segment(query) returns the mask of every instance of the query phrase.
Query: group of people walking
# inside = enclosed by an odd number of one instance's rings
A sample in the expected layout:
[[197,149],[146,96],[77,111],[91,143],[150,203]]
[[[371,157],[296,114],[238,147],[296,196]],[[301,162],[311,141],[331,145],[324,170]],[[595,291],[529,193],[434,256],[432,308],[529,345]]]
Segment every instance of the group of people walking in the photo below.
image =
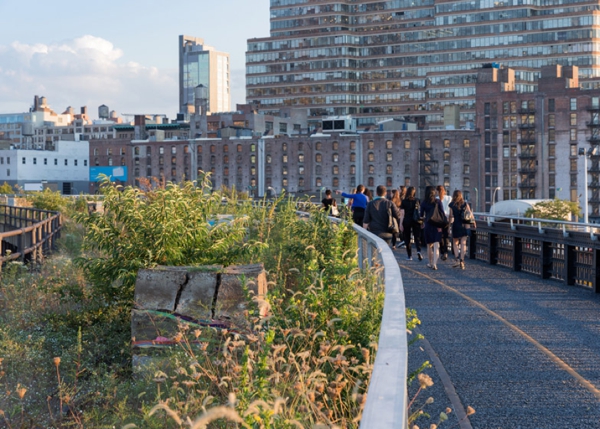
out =
[[[335,192],[350,200],[353,221],[384,240],[395,249],[406,246],[407,260],[413,260],[412,245],[414,241],[419,262],[424,259],[421,252],[422,246],[426,246],[428,261],[427,266],[436,271],[439,258],[446,261],[450,246],[456,259],[453,267],[465,269],[465,260],[467,240],[470,229],[475,227],[473,214],[470,206],[464,199],[462,191],[456,189],[450,198],[443,186],[427,186],[422,201],[416,198],[416,189],[412,186],[388,191],[384,185],[377,186],[375,197],[370,198],[363,185],[359,185],[353,193],[345,193],[339,190]],[[326,190],[326,197],[322,202],[324,208],[330,211],[336,204],[330,190]]]

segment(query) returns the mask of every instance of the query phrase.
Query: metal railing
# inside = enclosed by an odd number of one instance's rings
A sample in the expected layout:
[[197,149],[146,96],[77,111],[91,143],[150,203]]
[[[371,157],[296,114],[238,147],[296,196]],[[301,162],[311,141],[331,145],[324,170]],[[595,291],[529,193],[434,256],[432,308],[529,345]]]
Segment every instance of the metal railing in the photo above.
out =
[[477,228],[471,235],[469,242],[469,257],[494,265],[504,266],[513,270],[526,272],[539,276],[544,279],[553,279],[562,281],[569,285],[579,285],[600,294],[600,225],[574,222],[520,217],[486,213],[475,213],[477,220]]
[[61,213],[31,208],[0,205],[0,240],[1,244],[0,263],[0,273],[4,262],[14,260],[42,262],[46,253],[54,249],[62,227]]
[[408,417],[407,404],[408,348],[406,326],[406,316],[405,297],[400,269],[393,253],[388,244],[383,240],[355,224],[354,229],[358,235],[358,257],[361,268],[365,268],[365,264],[370,267],[382,267],[378,271],[381,282],[385,289],[385,295],[383,312],[377,352],[367,394],[367,401],[364,408],[360,425],[360,429],[404,429],[408,427]]

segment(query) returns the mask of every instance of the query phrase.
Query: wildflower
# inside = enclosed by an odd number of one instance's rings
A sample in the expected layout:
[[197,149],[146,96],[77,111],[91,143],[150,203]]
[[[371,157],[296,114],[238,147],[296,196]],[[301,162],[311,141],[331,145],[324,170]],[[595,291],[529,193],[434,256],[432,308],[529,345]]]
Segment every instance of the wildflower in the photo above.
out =
[[434,384],[431,378],[431,377],[426,374],[420,373],[418,376],[419,383],[421,389],[426,389],[427,387],[431,387]]
[[447,413],[445,414],[450,414],[452,411],[453,410],[449,407],[447,407],[445,411]]
[[426,404],[432,404],[434,402],[434,398],[433,397],[429,397],[426,401]]
[[340,311],[336,308],[333,308],[332,311],[333,314],[337,316],[338,315],[340,315]]
[[411,429],[419,429],[419,426],[415,425],[413,425]]
[[193,331],[193,333],[196,339],[201,335],[201,330],[199,329],[197,329]]
[[22,400],[25,395],[25,394],[27,391],[27,389],[23,387],[19,387],[16,392],[20,399]]
[[440,414],[440,422],[444,422],[444,421],[448,420],[448,417],[446,413],[442,412]]
[[438,426],[435,424],[431,424],[429,429],[437,429]]
[[468,406],[466,412],[467,416],[469,416],[475,414],[475,409],[470,406]]
[[60,357],[54,357],[53,361],[55,366],[58,367],[60,365],[61,359]]
[[361,351],[364,362],[368,363],[370,360],[370,350],[365,348],[362,348]]

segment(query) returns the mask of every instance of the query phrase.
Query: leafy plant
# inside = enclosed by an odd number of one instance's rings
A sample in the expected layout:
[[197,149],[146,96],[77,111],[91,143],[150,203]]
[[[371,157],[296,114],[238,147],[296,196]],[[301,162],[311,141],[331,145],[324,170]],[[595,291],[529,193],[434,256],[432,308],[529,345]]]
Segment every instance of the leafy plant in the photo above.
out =
[[14,192],[14,190],[11,185],[10,185],[5,181],[0,187],[0,194],[13,194]]
[[252,246],[244,242],[248,218],[243,216],[232,217],[228,222],[218,222],[216,214],[221,203],[220,194],[210,194],[211,186],[207,175],[200,178],[197,186],[190,182],[179,184],[168,183],[165,187],[142,189],[130,187],[124,188],[114,185],[105,177],[100,185],[104,196],[104,213],[78,213],[73,218],[82,224],[86,230],[83,247],[90,255],[76,260],[82,266],[99,293],[109,302],[118,301],[132,302],[136,274],[139,269],[159,265],[175,266],[221,264],[228,265],[239,261],[252,250]]
[[571,219],[571,216],[581,216],[581,209],[578,202],[574,202],[555,198],[555,199],[538,202],[531,208],[527,209],[523,216],[528,217],[532,217],[540,219],[559,220],[563,221]]

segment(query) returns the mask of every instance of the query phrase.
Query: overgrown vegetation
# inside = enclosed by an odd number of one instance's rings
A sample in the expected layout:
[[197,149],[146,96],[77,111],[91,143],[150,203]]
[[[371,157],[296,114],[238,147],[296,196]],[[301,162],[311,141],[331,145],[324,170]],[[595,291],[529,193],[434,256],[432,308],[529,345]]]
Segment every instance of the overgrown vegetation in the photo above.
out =
[[[199,427],[213,419],[212,427],[290,428],[297,427],[357,427],[371,370],[383,304],[383,296],[373,273],[358,270],[354,234],[349,223],[332,224],[321,210],[315,210],[308,219],[297,218],[294,202],[281,196],[275,203],[257,207],[231,193],[224,204],[221,193],[210,193],[207,177],[195,187],[188,184],[122,190],[104,182],[104,214],[81,210],[63,233],[63,253],[33,271],[13,262],[5,267],[0,288],[0,392],[0,419],[6,427],[123,427],[158,428]],[[270,276],[268,300],[273,313],[266,319],[259,319],[256,309],[249,312],[245,335],[215,328],[182,326],[165,366],[134,376],[131,371],[131,349],[130,326],[132,288],[137,269],[161,264],[178,265],[230,264],[263,262]],[[233,214],[232,218],[221,217],[223,213]]]

